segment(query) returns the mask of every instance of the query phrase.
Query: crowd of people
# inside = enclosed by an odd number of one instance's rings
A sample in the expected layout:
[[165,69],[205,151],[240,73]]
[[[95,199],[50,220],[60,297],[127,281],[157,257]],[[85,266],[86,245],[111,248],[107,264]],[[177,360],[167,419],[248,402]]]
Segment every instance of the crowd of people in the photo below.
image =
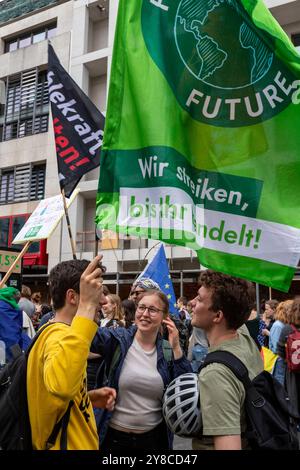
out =
[[243,436],[246,424],[244,411],[245,391],[242,384],[225,365],[216,363],[200,369],[209,351],[228,351],[238,357],[246,367],[252,381],[266,366],[267,351],[273,359],[270,371],[285,388],[296,410],[300,411],[300,374],[290,370],[287,363],[286,346],[290,333],[300,330],[300,297],[284,301],[266,300],[258,311],[253,301],[253,283],[209,270],[202,272],[199,279],[199,289],[191,300],[181,296],[177,301],[178,314],[169,314],[169,301],[156,282],[147,278],[140,278],[132,285],[128,298],[123,300],[103,284],[103,269],[99,255],[93,261],[75,260],[60,263],[51,270],[49,280],[50,305],[43,303],[40,291],[32,294],[28,286],[22,286],[21,292],[11,287],[0,288],[0,338],[5,344],[6,361],[12,361],[17,349],[25,351],[37,331],[42,331],[29,356],[27,374],[28,405],[34,449],[60,449],[62,444],[59,431],[53,440],[53,429],[68,412],[68,427],[66,449],[99,449],[110,452],[132,449],[159,451],[172,449],[173,435],[165,423],[162,412],[162,401],[165,390],[172,380],[187,372],[199,372],[200,400],[203,425],[201,434],[193,439],[193,449],[247,449],[247,443]]

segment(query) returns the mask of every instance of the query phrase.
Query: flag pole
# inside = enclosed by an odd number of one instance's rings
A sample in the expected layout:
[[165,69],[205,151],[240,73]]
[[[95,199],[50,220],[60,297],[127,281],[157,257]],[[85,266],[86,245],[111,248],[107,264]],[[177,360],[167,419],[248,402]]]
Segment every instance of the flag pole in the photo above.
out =
[[272,289],[273,288],[269,287],[269,300],[272,300]]
[[260,284],[256,283],[256,303],[257,311],[257,315],[260,316],[260,298],[259,285]]
[[10,276],[15,267],[22,258],[23,256],[27,251],[32,242],[30,241],[28,241],[24,246],[22,250],[18,255],[3,278],[0,282],[0,289],[3,287]]
[[66,202],[65,191],[62,187],[61,192],[63,199],[64,210],[66,218],[67,226],[70,240],[71,244],[73,259],[75,260],[77,259],[76,254],[76,249],[74,240],[72,234],[70,222],[67,205]]
[[99,241],[100,243],[100,247],[101,245],[102,234],[100,231],[98,235],[97,226],[98,225],[95,225],[95,243],[94,256],[96,257],[98,253],[99,249]]

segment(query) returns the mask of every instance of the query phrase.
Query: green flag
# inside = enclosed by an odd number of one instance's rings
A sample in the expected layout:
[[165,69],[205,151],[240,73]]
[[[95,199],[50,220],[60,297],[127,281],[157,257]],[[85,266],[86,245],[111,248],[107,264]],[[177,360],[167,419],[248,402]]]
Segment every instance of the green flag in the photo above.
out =
[[202,265],[230,274],[249,279],[284,291],[288,290],[299,259],[300,233],[300,58],[289,39],[260,0],[120,0],[114,48],[97,202],[96,221],[99,227],[133,235],[156,239],[194,249]]

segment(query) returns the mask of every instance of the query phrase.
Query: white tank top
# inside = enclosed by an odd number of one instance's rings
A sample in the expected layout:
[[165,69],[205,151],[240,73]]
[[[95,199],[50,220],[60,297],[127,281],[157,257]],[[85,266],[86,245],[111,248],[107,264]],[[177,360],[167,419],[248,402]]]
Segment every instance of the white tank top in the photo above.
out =
[[135,338],[126,355],[122,368],[119,381],[119,389],[116,403],[110,425],[120,430],[124,429],[139,432],[146,432],[155,428],[162,420],[162,400],[164,388],[163,380],[157,369],[157,352],[156,347],[151,351],[144,351]]

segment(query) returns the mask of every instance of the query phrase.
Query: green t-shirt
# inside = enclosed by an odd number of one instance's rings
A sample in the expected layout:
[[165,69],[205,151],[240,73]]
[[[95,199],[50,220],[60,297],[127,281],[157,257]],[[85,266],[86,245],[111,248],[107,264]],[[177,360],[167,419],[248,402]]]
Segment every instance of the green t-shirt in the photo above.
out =
[[[222,364],[215,363],[209,365],[202,370],[199,375],[200,389],[200,400],[203,423],[203,436],[207,436],[240,435],[245,429],[246,424],[245,419],[244,408],[245,392],[243,384],[238,380],[232,371]],[[230,352],[239,358],[244,364],[248,370],[249,376],[251,380],[261,372],[263,371],[263,364],[257,347],[249,334],[248,329],[244,326],[238,330],[238,337],[232,340],[225,341],[217,346],[209,348],[209,352],[218,351],[226,351]]]

